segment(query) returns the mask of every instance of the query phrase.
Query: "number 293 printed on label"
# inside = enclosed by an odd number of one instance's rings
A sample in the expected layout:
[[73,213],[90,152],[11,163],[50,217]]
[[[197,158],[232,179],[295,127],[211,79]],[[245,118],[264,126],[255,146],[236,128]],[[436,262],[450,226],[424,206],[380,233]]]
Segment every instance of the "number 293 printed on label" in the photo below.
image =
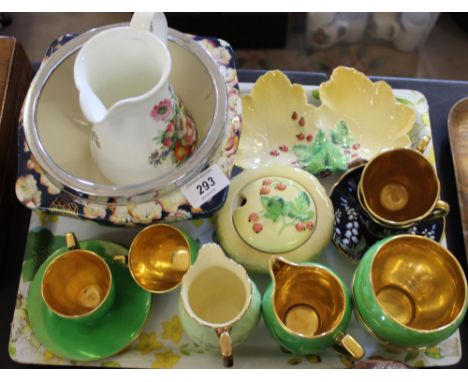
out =
[[201,173],[188,183],[181,187],[181,191],[193,207],[199,207],[229,185],[229,180],[223,173],[218,165],[213,165]]

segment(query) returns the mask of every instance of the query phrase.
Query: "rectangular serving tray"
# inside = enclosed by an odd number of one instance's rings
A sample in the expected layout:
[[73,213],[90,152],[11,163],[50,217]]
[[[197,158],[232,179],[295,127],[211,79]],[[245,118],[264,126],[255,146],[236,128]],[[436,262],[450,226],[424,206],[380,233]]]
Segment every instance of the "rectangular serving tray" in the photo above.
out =
[[[26,301],[31,279],[31,261],[40,261],[41,242],[33,240],[34,232],[41,230],[47,230],[56,237],[72,230],[80,240],[91,239],[101,239],[110,240],[128,246],[139,229],[100,226],[92,222],[48,215],[41,213],[32,213],[30,223],[26,254],[21,277],[10,335],[9,352],[12,359],[18,362],[32,364],[149,368],[153,367],[172,368],[221,368],[222,364],[220,356],[215,352],[206,352],[195,344],[184,334],[177,315],[178,289],[167,294],[153,296],[152,311],[140,337],[123,352],[107,359],[87,363],[71,362],[56,356],[42,346],[35,338],[27,318]],[[267,331],[262,320],[259,326],[244,344],[234,350],[235,368],[341,368],[349,366],[349,362],[339,357],[333,350],[328,350],[319,355],[311,356],[299,356],[283,352]],[[410,365],[419,367],[446,366],[458,363],[462,354],[459,331],[438,346],[424,352],[416,353],[409,352],[397,353],[388,352],[366,333],[353,317],[348,330],[365,348],[367,357],[379,357],[403,361]],[[417,136],[431,134],[427,101],[420,92],[411,90],[395,90],[395,96],[417,111],[417,128],[413,131]],[[355,266],[330,244],[323,255],[317,261],[329,266],[337,272],[349,286]],[[213,241],[213,224],[211,219],[205,219],[178,223],[176,225],[203,243]],[[271,279],[267,275],[250,275],[262,293]],[[311,102],[315,102],[312,95],[317,86],[305,86]],[[253,83],[241,83],[241,92],[248,92]],[[432,144],[426,152],[434,165],[434,155]],[[328,189],[337,178],[329,177],[323,184]],[[445,238],[441,244],[446,245]]]

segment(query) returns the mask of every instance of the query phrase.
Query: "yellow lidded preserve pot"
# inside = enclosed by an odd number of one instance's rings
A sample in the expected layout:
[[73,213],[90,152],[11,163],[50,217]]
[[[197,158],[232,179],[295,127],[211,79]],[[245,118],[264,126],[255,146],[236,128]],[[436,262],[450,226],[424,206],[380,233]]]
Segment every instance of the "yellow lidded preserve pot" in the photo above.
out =
[[314,176],[303,170],[279,163],[255,169],[244,171],[232,180],[225,205],[216,218],[216,228],[219,241],[229,256],[250,270],[268,273],[268,262],[271,255],[280,255],[291,261],[298,262],[310,261],[320,255],[331,239],[333,224],[333,208],[324,188]]

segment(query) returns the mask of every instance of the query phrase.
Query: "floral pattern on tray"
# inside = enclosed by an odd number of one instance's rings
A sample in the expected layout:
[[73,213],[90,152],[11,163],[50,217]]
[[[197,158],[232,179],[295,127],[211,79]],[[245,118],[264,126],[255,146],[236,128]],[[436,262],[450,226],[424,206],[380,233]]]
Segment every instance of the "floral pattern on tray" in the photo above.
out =
[[[177,315],[178,289],[168,294],[153,297],[153,309],[140,337],[124,352],[104,360],[83,364],[59,358],[46,349],[36,340],[28,321],[26,303],[30,283],[37,269],[47,256],[63,244],[63,235],[69,231],[74,231],[80,239],[103,238],[128,246],[139,229],[99,225],[86,221],[48,214],[43,212],[34,212],[32,216],[24,261],[10,334],[9,353],[13,360],[22,363],[108,367],[171,368],[217,368],[221,366],[219,354],[205,351],[192,342],[183,332]],[[272,338],[261,320],[258,327],[247,342],[235,350],[235,367],[242,368],[341,368],[350,366],[349,361],[339,357],[330,349],[318,355],[300,356],[284,353]],[[439,345],[422,352],[390,353],[365,332],[353,316],[348,330],[366,349],[366,358],[378,357],[398,360],[416,367],[447,366],[459,362],[462,350],[458,331]],[[428,105],[424,96],[420,92],[409,90],[394,90],[396,100],[416,110],[416,121],[409,135],[412,146],[416,145],[421,137],[431,134]],[[150,221],[153,215],[159,216],[164,209],[159,203],[142,206],[115,208],[110,215],[117,223],[131,225],[142,220]],[[354,267],[331,243],[317,261],[331,268],[350,286]],[[217,241],[211,219],[198,219],[175,224],[202,243]],[[22,186],[26,188],[32,204],[41,196],[41,191],[54,192],[54,186],[36,172],[31,183],[26,178]],[[268,276],[250,275],[262,294],[270,280]],[[86,213],[90,216],[106,216],[107,211],[88,205]],[[309,102],[320,99],[317,87],[307,87]],[[435,164],[432,143],[425,152],[431,162]],[[221,61],[227,59],[216,47],[210,46]],[[237,143],[229,139],[225,142],[231,150]],[[232,71],[224,74],[226,78],[236,74]],[[321,179],[324,183],[333,179],[331,177]],[[243,89],[251,84],[240,84]],[[34,169],[34,163],[32,159],[29,165]]]
[[[198,219],[210,216],[222,206],[227,195],[227,189],[222,191],[200,207],[192,207],[179,188],[161,196],[155,195],[154,200],[141,203],[132,203],[121,205],[111,198],[102,200],[91,200],[85,194],[78,197],[70,190],[65,188],[61,190],[49,179],[31,153],[25,138],[21,113],[18,130],[18,145],[19,149],[18,176],[16,187],[16,194],[20,202],[30,209],[37,209],[41,211],[111,224],[128,226],[145,225],[160,221],[177,221],[191,219]],[[197,36],[190,36],[198,43],[203,46],[216,62],[225,79],[228,93],[228,120],[218,149],[209,161],[208,166],[216,163],[226,175],[230,178],[242,128],[242,118],[240,93],[232,48],[228,43],[222,40]],[[186,121],[182,139],[170,143],[179,144],[179,149],[174,152],[175,160],[184,159],[187,154],[187,147],[191,147],[187,140],[194,138],[194,131],[190,127],[190,123]],[[58,49],[76,36],[75,34],[67,34],[54,41],[47,50],[45,60]]]
[[[69,361],[55,355],[41,345],[34,336],[27,316],[27,297],[30,285],[36,271],[49,254],[64,244],[65,232],[72,231],[83,240],[104,237],[127,247],[138,230],[134,228],[121,228],[113,226],[96,225],[91,222],[50,215],[36,211],[32,216],[10,336],[9,353],[13,360],[21,363],[108,367],[162,368],[221,368],[222,364],[218,353],[204,350],[188,338],[183,331],[177,312],[179,290],[177,289],[165,295],[154,295],[150,316],[141,334],[125,351],[109,358],[86,363]],[[283,352],[268,332],[262,320],[258,327],[244,344],[235,349],[235,368],[342,368],[351,366],[346,359],[338,357],[331,348],[318,355],[300,356]],[[461,356],[461,346],[458,331],[443,343],[424,352],[412,353],[405,352],[395,353],[388,352],[366,333],[353,317],[348,330],[366,349],[366,358],[378,357],[399,360],[416,367],[450,365],[458,362]],[[339,254],[334,246],[330,244],[319,261],[325,265],[333,268],[349,287],[354,269],[349,261]],[[210,219],[204,219],[177,223],[177,226],[185,231],[202,243],[213,241],[214,237],[213,225]],[[252,274],[252,278],[262,294],[270,280],[268,276]]]

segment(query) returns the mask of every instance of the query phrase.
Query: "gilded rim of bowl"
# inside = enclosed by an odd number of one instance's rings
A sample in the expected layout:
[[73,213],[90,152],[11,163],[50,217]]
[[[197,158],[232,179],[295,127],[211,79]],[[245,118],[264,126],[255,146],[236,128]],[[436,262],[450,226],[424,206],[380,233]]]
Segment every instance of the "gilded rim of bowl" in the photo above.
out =
[[[468,286],[465,274],[461,265],[457,258],[447,249],[433,240],[422,236],[407,234],[403,234],[394,236],[378,247],[374,255],[370,264],[370,273],[364,277],[369,277],[371,290],[372,295],[382,312],[388,320],[400,327],[416,333],[423,333],[427,334],[436,333],[445,330],[455,322],[460,319],[460,317],[466,313],[468,302]],[[408,238],[426,241],[433,245],[438,246],[447,255],[452,258],[464,281],[464,293],[465,297],[464,302],[456,317],[452,319],[449,323],[434,329],[417,329],[401,323],[390,316],[383,307],[378,300],[373,283],[372,276],[372,271],[375,259],[379,251],[386,245],[392,241],[401,239],[403,238]],[[354,272],[352,282],[353,297],[355,295],[354,292],[355,278],[356,272]],[[357,305],[355,310],[358,310]]]

